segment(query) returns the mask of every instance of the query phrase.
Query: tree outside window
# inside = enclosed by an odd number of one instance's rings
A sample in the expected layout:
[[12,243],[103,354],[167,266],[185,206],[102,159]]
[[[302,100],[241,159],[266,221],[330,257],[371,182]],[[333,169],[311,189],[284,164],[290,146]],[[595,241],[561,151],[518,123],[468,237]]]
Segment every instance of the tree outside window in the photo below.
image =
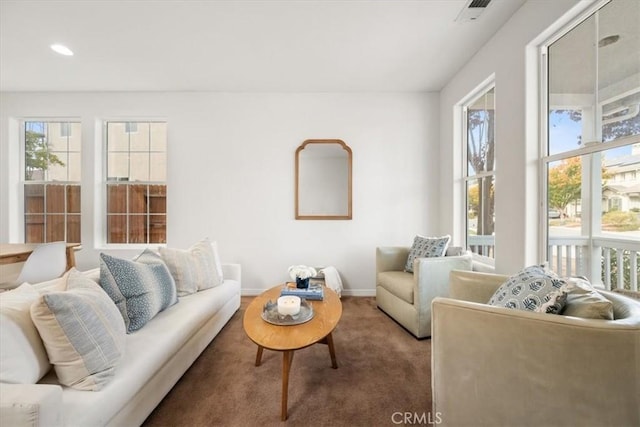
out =
[[80,166],[81,135],[79,122],[43,121],[27,121],[23,122],[24,138],[24,241],[28,243],[40,243],[60,240],[79,243],[81,238],[80,209]]
[[467,217],[467,245],[473,252],[486,256],[494,257],[495,203],[495,121],[494,88],[491,87],[480,92],[479,96],[464,106],[465,118],[465,146],[467,163],[465,172]]

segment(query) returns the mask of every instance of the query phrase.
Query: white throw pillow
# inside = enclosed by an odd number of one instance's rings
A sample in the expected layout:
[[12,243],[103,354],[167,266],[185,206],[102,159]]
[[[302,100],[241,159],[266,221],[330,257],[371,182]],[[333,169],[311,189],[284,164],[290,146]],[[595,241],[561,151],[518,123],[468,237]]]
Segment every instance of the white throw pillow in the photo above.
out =
[[218,277],[218,284],[221,284],[224,280],[222,266],[221,261],[219,256],[218,247],[217,241],[215,241],[211,242],[216,269],[216,273]]
[[41,295],[31,307],[31,316],[43,340],[49,359],[52,363],[61,384],[80,390],[96,391],[102,389],[113,377],[118,364],[124,354],[126,331],[124,321],[118,309],[104,290],[92,280],[73,270],[68,276],[67,291],[52,292]]
[[177,290],[179,296],[183,296],[195,293],[200,290],[208,289],[221,284],[223,279],[221,264],[217,252],[217,244],[213,244],[206,238],[201,241],[193,245],[190,249],[186,250],[162,247],[158,249],[161,256],[168,267],[175,281]]
[[30,306],[41,296],[29,283],[24,283],[17,288],[0,294],[0,383],[33,384],[37,383],[51,368],[44,345],[30,315]]

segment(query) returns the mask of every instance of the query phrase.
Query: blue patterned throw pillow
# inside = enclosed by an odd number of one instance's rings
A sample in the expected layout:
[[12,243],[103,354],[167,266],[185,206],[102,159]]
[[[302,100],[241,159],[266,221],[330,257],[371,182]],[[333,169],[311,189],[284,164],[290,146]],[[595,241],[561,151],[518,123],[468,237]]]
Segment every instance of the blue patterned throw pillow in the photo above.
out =
[[514,309],[545,313],[557,314],[561,312],[566,302],[567,294],[572,286],[553,272],[545,269],[543,266],[535,265],[526,268],[511,277],[497,289],[489,301],[489,305]]
[[418,235],[415,237],[406,262],[405,267],[405,272],[413,273],[413,265],[415,258],[430,257],[439,257],[444,256],[447,250],[451,237],[448,235],[440,237],[425,237]]
[[129,260],[118,258],[102,253],[100,255],[100,284],[117,306],[125,322],[128,334],[141,328],[159,312],[178,302],[175,283],[167,267],[159,256],[150,250],[146,250],[134,260]]

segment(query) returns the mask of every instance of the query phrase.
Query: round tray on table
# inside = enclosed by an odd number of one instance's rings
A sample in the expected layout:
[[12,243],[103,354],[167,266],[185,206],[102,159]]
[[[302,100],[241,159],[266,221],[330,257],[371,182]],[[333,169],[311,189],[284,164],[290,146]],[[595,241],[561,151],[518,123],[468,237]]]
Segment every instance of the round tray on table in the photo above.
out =
[[277,307],[277,302],[268,301],[264,306],[263,311],[261,316],[263,320],[271,324],[284,326],[302,324],[312,319],[314,314],[312,305],[304,299],[301,299],[301,305],[299,313],[295,315],[283,315],[278,312]]

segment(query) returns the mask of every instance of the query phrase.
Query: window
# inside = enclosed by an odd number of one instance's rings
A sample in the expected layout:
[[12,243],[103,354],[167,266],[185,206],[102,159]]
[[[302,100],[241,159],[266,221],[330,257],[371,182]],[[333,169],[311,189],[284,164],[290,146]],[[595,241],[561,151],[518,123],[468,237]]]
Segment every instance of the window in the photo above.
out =
[[24,242],[29,243],[39,243],[62,240],[79,244],[81,240],[80,207],[81,155],[81,126],[79,122],[25,121],[23,125],[24,163]]
[[494,246],[495,238],[494,234],[495,220],[494,211],[495,189],[495,116],[494,87],[491,86],[480,91],[478,95],[469,102],[463,105],[464,122],[464,142],[466,153],[466,166],[464,170],[466,218],[466,239],[467,245],[474,253],[494,258]]
[[69,123],[67,122],[64,122],[60,123],[60,137],[70,137],[71,135],[71,127]]
[[[635,172],[640,169],[640,59],[637,41],[640,36],[638,20],[628,18],[640,16],[640,1],[612,0],[551,43],[546,47],[547,75],[547,106],[546,143],[542,160],[546,203],[547,242],[546,255],[551,267],[562,275],[584,275],[595,283],[604,283],[607,288],[637,289],[640,272],[640,188]],[[556,217],[550,212],[560,212]]]
[[166,163],[167,127],[165,122],[106,122],[107,175],[106,180],[106,226],[107,244],[131,244],[166,243]]
[[137,122],[125,122],[125,132],[128,133],[133,133],[137,132]]

